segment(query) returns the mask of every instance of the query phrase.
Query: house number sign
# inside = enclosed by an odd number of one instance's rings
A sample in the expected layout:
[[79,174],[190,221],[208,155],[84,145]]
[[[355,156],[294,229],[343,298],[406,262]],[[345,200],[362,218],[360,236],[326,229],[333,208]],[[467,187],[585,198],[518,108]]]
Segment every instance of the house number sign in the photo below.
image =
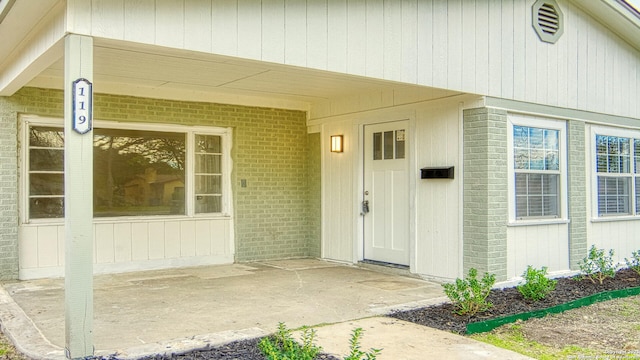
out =
[[72,125],[73,130],[80,134],[85,134],[92,130],[92,83],[83,78],[79,78],[72,83],[73,110]]

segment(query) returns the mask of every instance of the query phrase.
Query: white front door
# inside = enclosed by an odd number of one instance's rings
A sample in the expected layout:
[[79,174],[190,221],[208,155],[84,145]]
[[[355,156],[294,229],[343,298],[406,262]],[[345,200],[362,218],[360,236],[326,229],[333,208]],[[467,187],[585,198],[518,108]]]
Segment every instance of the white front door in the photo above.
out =
[[409,204],[408,131],[408,120],[364,126],[364,190],[362,198],[364,225],[364,259],[402,265],[409,265]]

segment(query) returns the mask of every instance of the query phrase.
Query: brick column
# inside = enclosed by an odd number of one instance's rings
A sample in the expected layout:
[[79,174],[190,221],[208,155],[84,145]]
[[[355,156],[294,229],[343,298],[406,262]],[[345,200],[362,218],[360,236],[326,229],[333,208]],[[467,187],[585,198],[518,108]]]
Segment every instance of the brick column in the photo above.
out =
[[476,268],[480,273],[489,272],[495,274],[498,281],[507,279],[507,232],[506,223],[508,219],[507,164],[507,111],[488,108],[466,109],[463,114],[464,157],[464,199],[463,250],[464,256],[463,260],[465,275],[470,268]]
[[0,280],[12,280],[18,278],[18,219],[17,158],[17,114],[8,98],[0,97],[0,142]]
[[570,223],[569,224],[569,246],[570,268],[573,270],[579,270],[578,262],[584,258],[587,254],[587,243],[586,224],[588,215],[586,207],[587,201],[586,175],[585,130],[585,123],[581,121],[569,121],[568,128],[568,207]]

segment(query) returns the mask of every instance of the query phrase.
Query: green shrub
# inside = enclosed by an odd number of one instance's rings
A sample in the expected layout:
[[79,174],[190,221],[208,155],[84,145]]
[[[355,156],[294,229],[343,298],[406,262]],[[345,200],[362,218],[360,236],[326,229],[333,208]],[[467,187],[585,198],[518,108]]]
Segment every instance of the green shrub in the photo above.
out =
[[523,274],[523,276],[525,283],[516,287],[518,290],[526,300],[537,301],[544,299],[549,293],[555,289],[558,280],[552,280],[547,278],[547,267],[543,267],[539,270],[529,265]]
[[[268,360],[314,360],[323,349],[313,344],[317,332],[311,328],[304,327],[302,333],[302,345],[295,341],[291,334],[293,332],[285,327],[284,323],[279,323],[277,332],[272,336],[263,338],[259,343],[258,347]],[[353,330],[350,342],[350,354],[344,360],[375,360],[381,349],[371,349],[366,353],[360,349],[360,340],[363,331],[361,327]]]
[[366,353],[361,350],[360,343],[360,338],[362,334],[363,330],[362,328],[357,328],[352,331],[352,335],[350,341],[350,354],[343,360],[363,360],[361,359],[370,360],[375,360],[377,356],[381,351],[381,349],[370,349],[370,351]]
[[588,278],[594,283],[598,280],[599,284],[602,284],[605,279],[609,277],[611,278],[615,277],[616,269],[613,260],[614,251],[610,249],[607,256],[604,249],[596,249],[595,245],[592,245],[587,256],[578,264],[583,274],[583,278]]
[[291,330],[287,329],[284,323],[279,323],[278,330],[273,336],[264,338],[259,342],[258,346],[267,359],[272,360],[311,360],[315,358],[322,349],[313,344],[316,332],[312,329],[308,328],[303,328],[302,337],[302,345],[296,342],[291,335]]
[[625,258],[625,261],[628,267],[633,270],[640,275],[640,250],[632,252],[632,258],[630,259]]
[[445,294],[453,304],[456,309],[454,312],[459,315],[473,315],[479,312],[484,312],[494,305],[486,300],[495,282],[495,274],[485,273],[482,279],[478,282],[477,275],[477,269],[471,268],[466,279],[464,280],[457,278],[454,284],[442,284]]

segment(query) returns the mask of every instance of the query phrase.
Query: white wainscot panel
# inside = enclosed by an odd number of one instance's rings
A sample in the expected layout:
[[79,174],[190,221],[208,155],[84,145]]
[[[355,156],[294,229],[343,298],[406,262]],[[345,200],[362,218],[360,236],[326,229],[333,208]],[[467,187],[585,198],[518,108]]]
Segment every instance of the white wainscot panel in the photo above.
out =
[[620,263],[624,264],[626,258],[630,258],[632,253],[640,250],[640,237],[637,235],[640,234],[640,221],[632,220],[627,221],[617,221],[595,222],[591,223],[590,230],[588,234],[588,247],[594,245],[599,249],[605,249],[607,252],[610,248],[614,250],[614,261]]
[[[94,224],[94,273],[116,273],[120,272],[233,263],[233,220],[229,218],[203,219],[142,220],[136,221],[116,220],[112,221],[100,219]],[[65,239],[64,224],[30,224],[19,227],[19,279],[31,279],[64,276],[64,251]]]
[[508,228],[507,233],[507,264],[508,278],[520,277],[529,265],[539,269],[547,266],[549,273],[568,271],[569,267],[568,238],[568,224],[550,224],[548,225],[514,226]]

